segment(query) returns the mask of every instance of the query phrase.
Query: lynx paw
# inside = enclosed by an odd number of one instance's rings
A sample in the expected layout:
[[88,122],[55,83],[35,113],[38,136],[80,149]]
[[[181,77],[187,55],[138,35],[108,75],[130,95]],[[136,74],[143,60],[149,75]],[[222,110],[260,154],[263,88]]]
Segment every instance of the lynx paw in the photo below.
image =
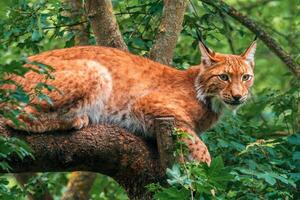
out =
[[190,152],[189,157],[190,160],[198,161],[199,162],[204,162],[208,164],[206,165],[210,165],[211,161],[210,153],[209,152],[206,146],[201,140],[197,138],[194,142],[190,141],[188,143],[188,147]]
[[87,115],[84,115],[79,117],[75,119],[74,120],[72,126],[74,129],[78,130],[88,126],[89,122],[89,119]]
[[206,147],[205,148],[202,146],[197,146],[199,147],[195,147],[190,153],[189,157],[192,161],[193,160],[200,162],[204,162],[208,164],[206,165],[210,165],[211,161],[211,158],[209,153]]

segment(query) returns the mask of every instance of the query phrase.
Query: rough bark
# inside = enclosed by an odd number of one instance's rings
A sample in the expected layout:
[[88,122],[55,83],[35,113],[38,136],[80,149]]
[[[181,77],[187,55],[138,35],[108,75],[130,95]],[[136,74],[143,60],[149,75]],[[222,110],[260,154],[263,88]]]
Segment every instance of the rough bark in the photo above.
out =
[[150,58],[156,61],[164,64],[171,65],[173,56],[174,48],[175,50],[177,40],[182,29],[182,24],[188,0],[164,0],[164,7],[162,17],[156,38],[153,46],[150,52]]
[[[75,44],[78,45],[88,45],[89,43],[89,32],[88,23],[83,23],[75,26],[72,26],[71,31],[73,31],[75,35]],[[87,21],[87,17],[84,15],[83,14],[83,10],[82,1],[80,0],[63,0],[64,3],[69,6],[70,10],[67,14],[66,12],[67,15],[74,19],[80,19],[80,21]]]
[[61,199],[62,200],[82,200],[89,199],[89,193],[96,177],[96,174],[97,173],[77,171],[79,172],[72,172],[69,179],[67,187],[67,189],[64,193]]
[[86,8],[86,13],[88,17],[95,36],[98,45],[114,47],[124,50],[127,50],[127,47],[122,37],[115,17],[113,13],[113,9],[112,4],[110,0],[86,0],[85,6]]
[[299,66],[293,58],[284,50],[282,48],[272,37],[272,36],[265,31],[260,25],[253,20],[246,16],[241,13],[231,6],[222,1],[201,0],[201,1],[214,7],[218,9],[221,9],[221,11],[226,13],[242,24],[246,27],[251,31],[256,34],[258,38],[262,40],[268,48],[276,54],[285,64],[290,72],[298,79],[300,79],[300,71]]
[[159,155],[161,167],[163,172],[169,167],[173,165],[176,161],[176,159],[173,155],[174,149],[174,142],[172,137],[173,129],[173,128],[175,124],[174,118],[170,117],[164,117],[160,118],[156,118],[154,122],[154,127],[156,135],[156,138]]
[[[87,128],[77,131],[67,131],[39,134],[30,134],[23,132],[17,132],[7,128],[0,123],[0,134],[9,137],[17,137],[27,142],[32,149],[35,159],[28,157],[22,160],[14,156],[7,161],[13,168],[12,173],[33,172],[47,172],[51,171],[55,172],[68,171],[85,171],[98,172],[112,177],[124,187],[131,199],[151,199],[144,186],[152,182],[162,181],[164,172],[160,166],[158,152],[154,141],[146,141],[139,137],[120,128],[107,125],[99,125]],[[2,174],[6,171],[0,171]]]

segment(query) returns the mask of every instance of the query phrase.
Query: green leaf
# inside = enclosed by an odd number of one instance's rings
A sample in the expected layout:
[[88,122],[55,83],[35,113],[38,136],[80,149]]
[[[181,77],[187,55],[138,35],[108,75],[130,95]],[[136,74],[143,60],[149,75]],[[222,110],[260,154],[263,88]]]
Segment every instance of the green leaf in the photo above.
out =
[[294,181],[297,182],[300,180],[300,172],[296,173],[289,173],[289,174]]
[[296,145],[300,145],[300,134],[296,134],[298,135],[293,135],[288,137],[288,142],[291,144]]
[[0,162],[0,167],[1,169],[6,171],[9,172],[9,170],[13,169],[9,166],[9,164],[5,162]]
[[268,173],[263,173],[265,174],[258,174],[257,175],[256,174],[257,178],[263,179],[268,183],[271,185],[274,185],[276,183],[276,179]]
[[187,176],[188,175],[182,174],[179,164],[174,164],[171,169],[167,168],[166,173],[168,178],[167,181],[170,185],[180,185],[184,186],[189,184],[190,182]]
[[300,151],[297,151],[293,153],[293,160],[300,160]]
[[224,164],[223,160],[221,156],[219,156],[213,159],[209,168],[209,171],[213,173],[217,173],[216,172],[221,170],[224,166]]
[[178,189],[174,187],[170,187],[172,188],[165,188],[161,191],[155,194],[153,197],[156,200],[189,200],[190,194],[191,193],[187,190],[183,188],[182,189]]
[[33,42],[37,42],[41,40],[42,39],[42,35],[39,30],[34,30],[32,34],[31,39]]
[[47,95],[43,93],[39,93],[41,94],[38,94],[38,99],[41,101],[46,101],[48,104],[53,105],[53,103],[50,97]]

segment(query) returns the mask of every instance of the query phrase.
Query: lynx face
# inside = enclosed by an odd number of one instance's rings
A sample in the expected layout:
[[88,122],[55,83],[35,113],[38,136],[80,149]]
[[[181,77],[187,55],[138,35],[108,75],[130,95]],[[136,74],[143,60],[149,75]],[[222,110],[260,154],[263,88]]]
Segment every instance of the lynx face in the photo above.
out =
[[254,56],[256,45],[255,41],[242,55],[231,55],[215,53],[213,52],[201,43],[200,46],[200,50],[202,54],[202,65],[204,68],[197,78],[195,83],[197,92],[198,99],[206,103],[207,99],[211,99],[213,103],[217,102],[221,103],[227,107],[233,109],[242,104],[247,100],[250,95],[249,89],[253,85],[254,77]]

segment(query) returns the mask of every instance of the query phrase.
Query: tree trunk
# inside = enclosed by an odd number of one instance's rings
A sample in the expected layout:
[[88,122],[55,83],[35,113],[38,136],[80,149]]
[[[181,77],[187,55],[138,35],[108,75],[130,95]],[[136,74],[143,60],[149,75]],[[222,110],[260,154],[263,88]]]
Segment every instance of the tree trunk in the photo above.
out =
[[164,8],[162,17],[158,31],[154,44],[150,52],[150,58],[156,61],[167,65],[171,65],[174,51],[180,33],[182,29],[182,24],[188,0],[164,0]]
[[96,40],[97,44],[103,46],[107,46],[114,47],[127,51],[127,46],[124,41],[119,30],[119,26],[118,25],[115,17],[113,13],[113,9],[112,4],[110,0],[87,0],[85,5],[86,9],[86,12],[92,27]]
[[[71,30],[74,32],[75,36],[75,45],[88,45],[89,43],[89,24],[87,23],[83,23],[72,27]],[[70,12],[66,14],[74,19],[79,19],[82,21],[87,21],[87,17],[84,14],[84,12],[81,0],[63,0],[63,2],[70,8]]]
[[67,187],[67,189],[64,193],[61,199],[62,200],[84,200],[89,199],[89,193],[96,177],[96,173],[79,171],[77,172],[72,172],[69,179]]

